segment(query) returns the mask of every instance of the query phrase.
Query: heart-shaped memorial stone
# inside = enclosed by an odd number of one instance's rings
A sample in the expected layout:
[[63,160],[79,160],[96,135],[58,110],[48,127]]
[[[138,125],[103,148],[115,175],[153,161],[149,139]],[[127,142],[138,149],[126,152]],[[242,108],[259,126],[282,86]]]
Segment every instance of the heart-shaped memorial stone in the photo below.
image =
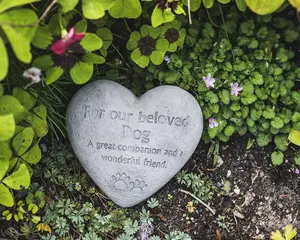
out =
[[200,107],[192,95],[178,87],[172,86],[162,86],[154,88],[138,98],[132,92],[115,82],[104,80],[98,80],[90,83],[80,89],[75,95],[68,106],[67,117],[67,131],[74,151],[86,171],[103,192],[121,207],[129,207],[137,204],[151,196],[163,186],[181,169],[191,156],[200,141],[203,127],[203,119]]

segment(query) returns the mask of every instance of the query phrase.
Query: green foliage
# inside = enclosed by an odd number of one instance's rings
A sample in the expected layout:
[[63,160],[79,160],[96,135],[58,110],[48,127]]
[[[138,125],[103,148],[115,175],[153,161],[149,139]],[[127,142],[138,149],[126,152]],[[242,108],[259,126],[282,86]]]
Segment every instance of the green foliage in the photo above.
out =
[[178,239],[185,240],[191,240],[192,238],[187,234],[183,232],[178,231],[175,231],[171,232],[172,233],[166,235],[166,240],[174,240]]
[[5,47],[5,43],[9,42],[12,49],[17,58],[22,62],[26,63],[30,63],[32,58],[30,44],[35,33],[37,25],[37,15],[32,9],[28,8],[14,8],[30,3],[38,1],[36,0],[15,0],[10,2],[5,1],[0,3],[0,27],[2,33],[0,39],[0,53],[1,57],[0,64],[0,81],[4,79],[8,72],[9,61],[7,51]]
[[[66,70],[70,72],[70,76],[74,83],[79,84],[84,84],[92,77],[94,70],[94,64],[102,64],[105,62],[106,50],[112,42],[112,35],[109,29],[105,28],[104,33],[101,28],[97,30],[97,34],[95,33],[86,32],[87,26],[86,28],[87,23],[85,19],[83,19],[75,24],[75,31],[81,31],[74,34],[84,34],[84,38],[74,41],[76,42],[67,47],[63,53],[58,54],[52,50],[49,53],[49,47],[56,43],[54,40],[57,33],[62,32],[62,38],[64,38],[63,34],[66,30],[62,28],[61,24],[55,23],[57,21],[57,16],[55,13],[50,20],[48,25],[39,27],[33,41],[35,47],[45,50],[46,55],[40,56],[33,61],[33,66],[46,71],[46,83],[51,84],[57,81],[63,74]],[[88,9],[94,12],[97,7],[91,8],[94,4],[92,0],[83,1],[83,7],[85,2],[92,5]],[[67,24],[69,18],[59,15],[61,22]],[[99,36],[103,36],[104,34],[108,36],[105,42],[105,47],[102,40]],[[93,51],[100,51],[103,55],[94,54]]]
[[194,194],[199,198],[202,200],[211,200],[213,197],[216,190],[214,184],[208,177],[201,174],[188,173],[185,171],[181,171],[176,177],[178,183],[186,186],[187,187],[192,189]]
[[[151,19],[152,25],[153,27],[157,27],[163,24],[164,23],[172,22],[175,18],[175,14],[184,14],[185,16],[185,12],[183,8],[182,9],[182,4],[179,3],[179,1],[167,0],[166,3],[164,1],[160,0],[158,0],[156,5],[152,13]],[[176,2],[180,4],[172,4],[172,2]],[[195,8],[195,6],[192,7]],[[200,8],[200,3],[199,6]]]
[[39,208],[43,208],[45,204],[45,200],[44,199],[45,196],[43,192],[41,191],[37,191],[34,193],[29,193],[26,198],[26,202],[28,205],[33,204],[37,205]]
[[[38,109],[43,108],[43,105],[36,106],[37,103],[36,94],[33,90],[28,92],[20,88],[17,87],[13,89],[13,96],[9,95],[4,95],[0,97],[0,118],[3,119],[3,125],[0,137],[0,160],[1,164],[0,171],[0,177],[1,181],[0,188],[0,204],[9,207],[14,206],[14,201],[11,189],[15,190],[19,190],[22,188],[28,188],[30,182],[30,178],[32,174],[32,170],[29,164],[37,164],[41,159],[41,151],[38,145],[39,139],[36,137],[43,137],[48,131],[48,126],[46,120],[46,111],[44,108],[43,116],[39,115]],[[43,125],[43,134],[40,134],[39,127],[42,123]],[[37,121],[31,121],[36,118],[40,119]],[[37,122],[41,124],[40,125],[35,123]]]
[[294,239],[294,238],[297,234],[296,228],[293,227],[293,225],[288,225],[284,227],[284,235],[282,235],[282,233],[278,230],[275,231],[277,232],[272,232],[271,235],[271,240],[290,240]]
[[284,0],[245,0],[246,2],[246,3],[251,10],[258,14],[263,15],[269,14],[275,12],[276,10],[280,8],[280,7],[284,2]]
[[152,209],[158,207],[160,205],[158,200],[155,198],[150,198],[147,202],[147,206]]
[[[206,125],[203,135],[226,142],[234,134],[242,135],[249,133],[254,135],[259,146],[263,147],[274,141],[278,150],[285,151],[288,145],[288,141],[293,135],[288,136],[292,128],[300,130],[300,118],[295,110],[300,103],[300,94],[293,89],[299,70],[293,61],[294,53],[288,49],[291,39],[294,43],[294,32],[298,32],[295,24],[288,20],[279,20],[270,16],[262,17],[250,17],[248,12],[242,15],[248,20],[243,20],[235,8],[229,10],[232,17],[228,17],[223,21],[219,11],[212,8],[212,12],[216,15],[215,20],[221,22],[221,28],[216,28],[208,21],[201,20],[201,23],[193,18],[193,24],[187,27],[184,48],[167,56],[171,60],[166,64],[156,66],[152,64],[145,70],[141,74],[146,77],[145,85],[175,84],[194,93],[202,109]],[[214,87],[208,88],[202,79],[209,74],[215,79]],[[217,126],[210,129],[209,124],[209,119],[216,119]],[[279,23],[284,25],[287,38],[279,38],[283,28]],[[241,88],[237,93],[233,91],[234,84]]]
[[[78,169],[80,167],[69,147],[64,146],[62,147],[54,147],[55,151],[51,151],[48,157],[44,159],[39,166],[41,166],[37,176],[45,179],[59,195],[59,199],[46,203],[44,216],[40,221],[52,229],[52,232],[41,239],[55,239],[73,237],[79,235],[84,239],[88,239],[92,240],[99,239],[103,239],[108,235],[115,239],[137,239],[141,236],[147,236],[148,239],[157,240],[175,239],[180,236],[186,239],[191,239],[186,233],[180,232],[172,232],[164,237],[159,238],[153,232],[155,220],[159,215],[151,213],[158,210],[158,201],[154,198],[149,199],[147,203],[149,210],[143,206],[138,212],[136,209],[127,209],[119,208],[102,195],[102,193],[91,187],[86,174],[83,175]],[[33,186],[30,190],[32,194],[29,194],[26,200],[31,201],[38,206],[40,197],[42,198],[41,189],[37,186]],[[81,184],[82,188],[79,192],[75,188],[76,183]],[[99,198],[103,204],[99,205]]]
[[284,159],[284,156],[282,152],[280,151],[274,151],[271,156],[271,159],[274,166],[277,166],[282,164]]
[[152,64],[158,65],[163,62],[164,56],[168,48],[168,42],[165,38],[160,38],[161,34],[161,27],[155,28],[148,25],[143,25],[140,30],[140,32],[135,31],[131,33],[130,38],[126,45],[127,49],[132,51],[131,55],[131,59],[142,68],[144,68],[149,65],[151,59]]

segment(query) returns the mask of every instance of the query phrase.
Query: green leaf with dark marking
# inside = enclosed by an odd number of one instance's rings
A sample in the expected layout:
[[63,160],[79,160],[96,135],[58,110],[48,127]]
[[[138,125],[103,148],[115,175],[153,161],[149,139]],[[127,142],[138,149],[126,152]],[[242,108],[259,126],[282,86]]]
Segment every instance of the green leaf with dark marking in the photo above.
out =
[[32,128],[30,127],[26,127],[19,133],[15,136],[12,142],[12,144],[13,148],[18,156],[20,156],[26,152],[31,145],[34,137],[34,132]]
[[2,181],[6,186],[15,190],[20,190],[23,186],[26,190],[29,187],[30,183],[30,175],[28,170],[25,164],[21,164],[18,170],[17,170],[7,177]]

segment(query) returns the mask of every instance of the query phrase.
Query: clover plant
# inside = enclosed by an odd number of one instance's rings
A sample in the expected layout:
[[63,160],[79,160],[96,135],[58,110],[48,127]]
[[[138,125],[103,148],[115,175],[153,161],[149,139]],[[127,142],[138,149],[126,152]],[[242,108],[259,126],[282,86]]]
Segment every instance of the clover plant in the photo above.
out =
[[4,79],[8,73],[9,63],[8,54],[5,45],[8,41],[17,59],[24,63],[30,63],[32,58],[31,49],[30,45],[35,33],[37,25],[36,24],[38,19],[36,13],[30,8],[19,8],[23,5],[29,3],[37,2],[38,0],[18,0],[14,1],[0,1],[0,26],[1,30],[0,45],[0,57],[1,55],[0,64],[0,81]]
[[[257,144],[261,147],[267,146],[273,139],[278,151],[285,151],[288,146],[291,129],[299,130],[300,115],[297,107],[300,103],[300,93],[294,90],[295,82],[300,76],[300,68],[293,62],[294,52],[289,49],[287,45],[299,40],[298,26],[288,20],[270,16],[258,17],[243,21],[232,6],[230,13],[222,24],[220,28],[216,28],[209,22],[193,20],[193,25],[187,27],[187,34],[185,40],[186,47],[169,55],[169,61],[159,66],[151,64],[143,73],[146,77],[145,85],[151,87],[156,80],[161,84],[175,84],[194,93],[202,109],[206,127],[202,138],[208,141],[212,139],[218,139],[225,142],[234,134],[244,135],[249,132],[256,136]],[[221,19],[219,10],[213,13]],[[285,37],[281,38],[279,33],[283,33]]]
[[183,45],[186,34],[186,30],[185,28],[181,28],[181,23],[179,20],[175,20],[170,23],[164,24],[161,29],[161,38],[167,40],[169,44],[167,51],[170,52],[174,52],[178,49],[177,48],[182,46]]
[[159,26],[164,23],[171,22],[175,19],[176,14],[184,14],[185,16],[185,12],[182,6],[182,5],[181,1],[177,0],[158,0],[154,9],[151,18],[152,26],[155,27]]
[[[105,15],[105,11],[108,10],[108,13],[114,18],[136,18],[140,16],[142,12],[141,4],[139,0],[114,0],[116,1],[108,0],[82,0],[82,11],[85,18],[90,19],[97,19],[101,18]],[[66,13],[74,9],[80,0],[60,0],[58,1],[62,8],[62,12]]]
[[140,28],[140,32],[136,31],[132,32],[129,40],[126,45],[127,49],[132,51],[131,55],[131,59],[142,68],[144,68],[149,65],[150,61],[157,66],[163,62],[165,54],[168,49],[169,43],[165,38],[160,38],[161,34],[161,27],[154,28],[148,25],[144,25]]
[[[49,54],[40,56],[33,61],[33,66],[46,71],[46,83],[50,84],[56,81],[65,71],[69,71],[72,79],[77,84],[82,84],[86,82],[91,78],[94,71],[94,64],[101,64],[105,62],[104,56],[92,52],[103,48],[104,53],[109,46],[109,40],[103,45],[102,39],[95,33],[86,32],[87,28],[87,22],[84,18],[67,31],[59,22],[67,24],[67,20],[60,15],[54,14],[51,18],[48,25],[42,26],[39,27],[33,41],[33,45],[38,48],[43,49],[49,52]],[[106,28],[106,32],[111,33]],[[101,34],[103,32],[99,31],[97,32]]]
[[30,183],[30,178],[32,174],[32,170],[29,164],[37,164],[41,159],[41,151],[38,144],[40,139],[48,133],[48,127],[46,117],[47,115],[45,106],[37,103],[37,94],[33,90],[29,92],[17,87],[12,90],[12,95],[3,95],[3,88],[1,85],[0,108],[1,127],[0,130],[0,204],[9,207],[14,206],[14,199],[11,190],[20,190],[23,188],[28,188]]

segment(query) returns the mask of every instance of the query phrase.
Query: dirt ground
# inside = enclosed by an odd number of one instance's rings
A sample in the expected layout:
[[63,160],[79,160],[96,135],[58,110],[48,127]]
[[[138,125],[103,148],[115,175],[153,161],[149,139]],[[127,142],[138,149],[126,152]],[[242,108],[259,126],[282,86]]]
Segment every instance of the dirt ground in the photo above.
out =
[[[196,173],[203,172],[212,178],[216,186],[222,186],[225,180],[231,182],[231,191],[228,196],[216,195],[209,205],[216,210],[216,214],[212,215],[209,211],[200,204],[196,205],[196,210],[193,214],[189,214],[189,220],[186,219],[186,204],[193,198],[177,190],[182,186],[177,185],[175,178],[154,195],[161,203],[160,212],[162,221],[156,224],[156,231],[168,232],[169,230],[180,229],[187,232],[196,240],[211,240],[216,239],[216,231],[220,232],[222,240],[270,239],[270,232],[279,229],[288,224],[293,224],[296,228],[300,230],[300,215],[299,217],[300,201],[300,175],[297,175],[293,166],[293,160],[292,151],[287,151],[286,161],[282,166],[275,168],[271,165],[270,154],[271,156],[271,149],[262,149],[254,146],[250,150],[246,150],[247,142],[246,138],[237,137],[229,143],[220,145],[220,156],[223,162],[221,166],[215,169],[211,169],[212,160],[207,158],[208,147],[201,143],[184,169]],[[224,224],[219,225],[217,219],[219,215],[225,217]],[[174,197],[169,200],[167,196],[168,193]],[[299,235],[296,239],[300,239]]]

